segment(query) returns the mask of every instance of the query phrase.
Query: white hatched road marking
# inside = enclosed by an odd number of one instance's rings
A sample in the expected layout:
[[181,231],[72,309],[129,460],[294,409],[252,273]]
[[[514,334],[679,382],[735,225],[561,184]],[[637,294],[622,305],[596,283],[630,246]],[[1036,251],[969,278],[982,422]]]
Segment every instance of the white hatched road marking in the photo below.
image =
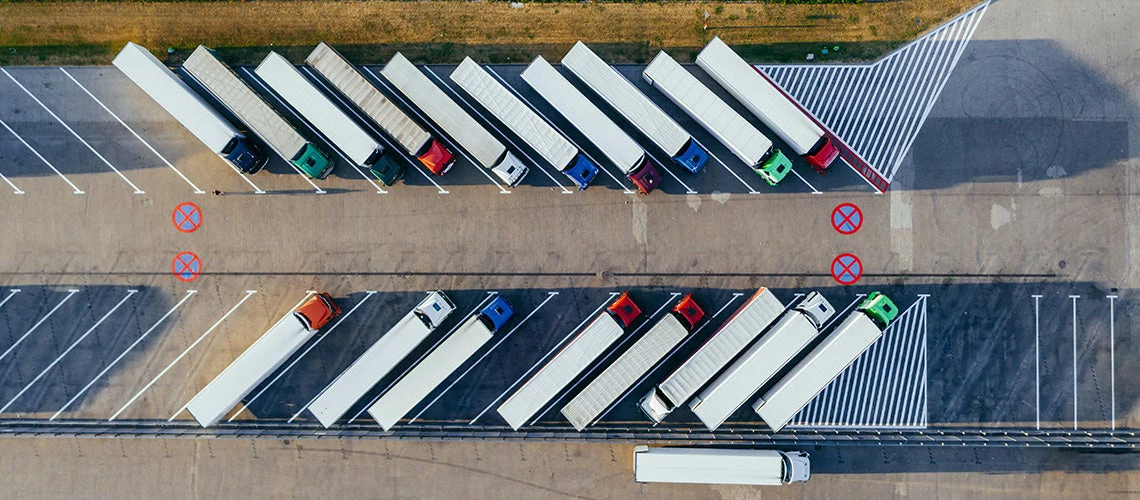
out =
[[21,83],[17,80],[4,68],[0,68],[0,72],[2,72],[58,122],[94,154],[107,166],[111,169],[134,190],[134,194],[146,194],[141,189],[132,182],[116,167],[76,132],[65,122],[32,93]]
[[986,1],[872,64],[852,65],[762,65],[757,67],[854,153],[867,163],[888,185],[893,179],[979,24],[989,5]]
[[58,68],[85,93],[94,100],[97,104],[117,121],[136,138],[141,142],[165,164],[193,188],[195,194],[203,194],[206,192],[199,188],[170,162],[167,158],[160,153],[148,142],[144,139],[132,128],[128,125],[116,114],[75,78],[63,67]]
[[[300,120],[304,123],[296,113],[290,108],[274,93],[269,89],[267,85],[246,68],[240,68],[250,80],[258,85],[262,90],[262,94],[270,96],[277,102],[281,109],[284,109],[296,118]],[[284,152],[277,151],[280,156],[284,159],[286,164],[291,168],[315,189],[317,194],[325,194],[326,192],[320,187],[305,173],[298,167],[289,160],[290,156]],[[267,146],[274,147],[266,143]]]

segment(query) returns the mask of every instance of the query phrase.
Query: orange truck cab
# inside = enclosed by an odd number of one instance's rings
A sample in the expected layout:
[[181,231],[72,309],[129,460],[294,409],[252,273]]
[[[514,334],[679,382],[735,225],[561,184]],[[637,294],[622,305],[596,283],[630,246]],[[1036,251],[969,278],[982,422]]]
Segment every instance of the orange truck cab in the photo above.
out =
[[336,304],[328,293],[322,292],[315,295],[294,311],[294,315],[304,324],[306,328],[312,331],[320,330],[331,320],[339,315],[343,310]]

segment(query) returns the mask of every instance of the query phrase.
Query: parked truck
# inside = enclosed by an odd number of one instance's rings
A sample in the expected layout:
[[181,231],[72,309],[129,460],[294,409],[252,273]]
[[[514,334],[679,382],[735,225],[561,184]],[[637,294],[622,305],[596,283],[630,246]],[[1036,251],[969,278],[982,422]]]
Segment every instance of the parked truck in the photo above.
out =
[[470,116],[454,101],[403,55],[397,52],[381,71],[382,75],[398,90],[473,157],[482,167],[490,170],[501,180],[509,186],[516,186],[527,174],[528,168],[498,140],[477,121]]
[[599,168],[565,137],[471,59],[467,57],[450,75],[450,79],[466,92],[553,167],[567,176],[582,190],[586,189],[598,173]]
[[704,321],[705,314],[690,294],[685,296],[641,338],[604,370],[560,411],[579,432],[597,418],[658,362],[691,333]]
[[624,334],[642,312],[626,292],[622,294],[592,321],[588,324],[553,357],[502,404],[497,411],[515,431],[521,427],[560,393],[613,343]]
[[808,481],[810,477],[810,459],[808,453],[797,451],[755,450],[745,449],[681,448],[636,446],[634,456],[635,481],[641,483],[679,483],[775,486]]
[[786,142],[796,153],[800,155],[819,173],[824,173],[839,154],[839,150],[829,135],[788,96],[756,68],[746,62],[717,36],[697,56],[696,63],[700,67]]
[[662,50],[643,71],[643,78],[662,93],[715,137],[770,185],[776,185],[791,171],[792,163],[769,139],[666,53]]
[[237,403],[275,371],[295,352],[331,320],[340,314],[341,310],[327,293],[317,293],[302,305],[282,318],[191,399],[185,408],[203,428],[213,425],[233,408]]
[[714,431],[743,405],[818,335],[823,324],[833,316],[835,311],[831,304],[818,292],[811,292],[783,315],[762,337],[751,346],[727,369],[695,398],[688,404],[693,412],[709,430]]
[[312,178],[323,179],[332,171],[334,163],[328,154],[307,140],[253,90],[247,85],[209,49],[200,45],[184,62],[183,69],[271,148],[286,160]]
[[361,167],[369,168],[380,181],[391,186],[406,170],[390,154],[386,154],[384,146],[361,127],[310,81],[291,63],[278,53],[271,51],[254,72],[276,93],[334,145],[341,150],[350,161]]
[[504,297],[496,296],[489,304],[462,324],[448,337],[426,356],[388,391],[379,398],[367,411],[385,431],[389,430],[473,355],[513,316],[513,309]]
[[648,194],[660,184],[662,179],[661,173],[641,147],[623,131],[542,57],[538,56],[520,75],[528,84],[591,142],[635,184],[641,193]]
[[409,155],[415,158],[432,173],[440,175],[451,168],[455,160],[453,153],[421,126],[414,121],[374,86],[353,65],[326,43],[322,42],[309,55],[306,62],[390,137]]
[[805,406],[876,341],[881,337],[882,333],[898,314],[898,309],[888,297],[878,292],[873,292],[850,314],[800,361],[780,381],[753,404],[753,409],[773,431],[779,431]]
[[783,311],[784,306],[768,288],[760,288],[689,358],[659,384],[648,392],[639,402],[640,410],[655,423],[659,423],[677,407],[683,404],[691,398],[741,352],[745,347],[762,333]]
[[350,407],[382,379],[454,311],[455,306],[442,291],[436,290],[428,293],[427,297],[370,347],[315,398],[308,409],[326,429],[346,414]]
[[145,48],[129,41],[112,61],[119,70],[186,128],[208,148],[242,172],[253,174],[260,170],[268,161],[268,157],[260,144],[248,137],[224,118],[182,80]]
[[709,154],[693,137],[641,92],[628,80],[594,53],[579,40],[562,59],[562,64],[656,145],[670,156],[674,163],[693,174],[698,173],[708,161]]

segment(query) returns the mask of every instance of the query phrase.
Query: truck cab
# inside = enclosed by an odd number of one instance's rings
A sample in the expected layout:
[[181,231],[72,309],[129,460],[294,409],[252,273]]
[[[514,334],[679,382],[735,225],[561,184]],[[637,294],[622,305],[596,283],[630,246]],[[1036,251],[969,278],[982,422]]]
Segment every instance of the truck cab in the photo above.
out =
[[629,296],[629,292],[624,292],[606,309],[627,331],[631,325],[641,315],[641,310]]
[[316,331],[321,329],[332,319],[339,315],[342,310],[333,300],[331,296],[327,293],[322,292],[315,295],[294,311],[294,315],[309,331]]
[[798,451],[784,452],[780,452],[784,462],[784,472],[783,483],[788,484],[794,482],[805,482],[809,480],[810,476],[810,461],[809,456],[806,452]]
[[248,137],[235,136],[222,152],[223,157],[237,167],[242,173],[253,174],[259,171],[267,164],[269,157],[266,153],[262,145],[253,140]]
[[804,159],[820,174],[825,174],[831,164],[839,155],[839,151],[830,135],[825,133],[811,150],[807,154],[803,155]]
[[514,312],[513,308],[507,300],[501,296],[497,295],[489,304],[480,311],[480,318],[490,331],[495,332],[499,330],[510,318]]
[[858,310],[864,313],[874,321],[878,325],[880,329],[886,329],[889,325],[897,316],[899,311],[896,305],[885,295],[877,291],[872,293],[859,305]]
[[654,165],[646,154],[642,159],[641,166],[627,173],[627,177],[634,183],[642,194],[648,194],[658,187],[661,182],[663,177],[658,167]]
[[517,186],[529,171],[529,168],[522,163],[518,158],[508,151],[497,165],[491,169],[496,176],[510,187]]
[[773,146],[769,150],[761,164],[757,167],[754,167],[754,172],[761,176],[770,186],[775,186],[781,182],[792,169],[792,162],[783,152]]
[[562,171],[565,175],[575,182],[579,190],[585,190],[597,175],[599,171],[599,167],[591,161],[584,155],[584,154],[580,153],[575,156],[571,164]]
[[813,291],[796,304],[793,309],[803,314],[813,325],[818,330],[829,319],[835,314],[835,308],[818,292]]
[[709,153],[693,139],[689,139],[682,151],[672,158],[675,163],[683,168],[691,174],[696,174],[702,170],[709,158]]
[[325,179],[331,172],[335,162],[313,144],[307,143],[291,161],[296,166],[312,179]]
[[690,333],[694,331],[699,324],[705,319],[705,313],[692,297],[692,294],[687,294],[673,307],[671,311],[674,315],[685,327]]
[[651,391],[642,398],[638,403],[638,407],[646,417],[656,424],[658,424],[671,413],[674,407],[667,403],[668,400],[655,386]]
[[452,152],[447,149],[436,139],[432,139],[425,150],[416,157],[426,168],[434,174],[441,176],[451,169],[454,164],[456,159]]
[[455,309],[454,303],[440,290],[429,291],[429,295],[415,308],[414,312],[419,319],[430,329],[437,328]]
[[391,186],[406,174],[406,168],[403,163],[394,158],[392,154],[383,154],[375,162],[370,165],[369,170],[378,180],[386,186]]

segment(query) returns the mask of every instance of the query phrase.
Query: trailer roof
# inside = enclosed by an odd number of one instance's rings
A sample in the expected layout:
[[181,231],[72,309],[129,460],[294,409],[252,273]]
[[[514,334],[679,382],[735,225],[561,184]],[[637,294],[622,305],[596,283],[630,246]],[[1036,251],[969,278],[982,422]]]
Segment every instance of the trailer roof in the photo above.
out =
[[649,448],[635,452],[635,481],[644,482],[762,485],[782,485],[784,460],[779,451],[768,450],[666,448]]

